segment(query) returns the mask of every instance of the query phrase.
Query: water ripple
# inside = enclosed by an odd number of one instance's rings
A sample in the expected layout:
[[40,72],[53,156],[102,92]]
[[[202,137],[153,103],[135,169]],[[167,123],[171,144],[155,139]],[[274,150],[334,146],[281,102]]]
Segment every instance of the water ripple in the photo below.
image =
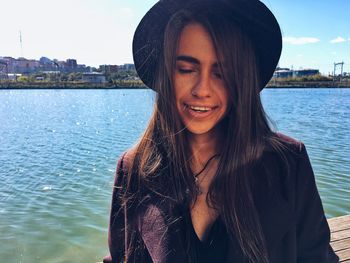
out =
[[[100,261],[107,252],[107,229],[109,209],[115,168],[118,156],[133,144],[142,133],[151,114],[154,97],[152,91],[138,90],[1,90],[0,116],[2,122],[0,128],[0,161],[1,165],[0,176],[0,259],[5,262],[89,262]],[[350,132],[350,90],[301,90],[286,89],[284,90],[263,90],[263,102],[267,111],[274,120],[279,131],[303,141],[306,145],[310,158],[326,213],[330,217],[350,213]]]

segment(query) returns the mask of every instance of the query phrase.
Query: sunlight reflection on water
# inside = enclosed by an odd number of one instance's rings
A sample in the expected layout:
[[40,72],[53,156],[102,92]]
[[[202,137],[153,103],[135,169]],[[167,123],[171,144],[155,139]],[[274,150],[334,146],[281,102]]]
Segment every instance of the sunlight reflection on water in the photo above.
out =
[[[144,90],[0,90],[0,99],[6,103],[0,103],[0,118],[2,122],[0,128],[0,164],[0,215],[0,259],[5,262],[89,262],[100,261],[107,252],[107,229],[109,209],[115,167],[118,156],[135,142],[145,128],[152,110],[153,91]],[[350,140],[349,136],[350,120],[350,89],[297,90],[287,89],[285,90],[264,90],[262,94],[264,105],[280,131],[305,143],[312,163],[327,216],[336,216],[350,212]]]

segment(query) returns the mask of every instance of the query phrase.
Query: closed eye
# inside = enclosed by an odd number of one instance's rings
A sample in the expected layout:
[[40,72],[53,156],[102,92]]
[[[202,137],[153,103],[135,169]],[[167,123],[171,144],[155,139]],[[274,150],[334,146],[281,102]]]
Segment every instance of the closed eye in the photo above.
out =
[[192,73],[195,71],[193,69],[179,68],[177,69],[179,73],[183,74],[187,74]]
[[222,74],[219,72],[213,72],[213,74],[216,78],[221,79],[222,79]]

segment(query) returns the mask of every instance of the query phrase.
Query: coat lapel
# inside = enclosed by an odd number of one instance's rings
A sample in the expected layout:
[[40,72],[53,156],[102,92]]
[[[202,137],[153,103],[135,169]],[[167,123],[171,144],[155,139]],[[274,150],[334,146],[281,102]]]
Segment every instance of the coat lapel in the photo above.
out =
[[266,165],[262,167],[256,172],[253,189],[255,204],[258,212],[261,225],[264,233],[268,251],[271,253],[276,250],[276,246],[280,244],[282,240],[289,230],[295,227],[296,221],[293,204],[290,193],[294,187],[290,179],[290,175],[287,174],[286,169],[281,166],[280,159],[270,155],[264,160]]
[[183,223],[182,217],[177,217],[176,220],[172,219],[168,210],[170,210],[163,204],[166,202],[160,202],[154,198],[149,200],[150,201],[143,205],[138,214],[138,229],[145,245],[151,257],[153,262],[171,263],[180,262],[187,262],[187,257],[183,245],[183,234],[181,231],[181,226]]

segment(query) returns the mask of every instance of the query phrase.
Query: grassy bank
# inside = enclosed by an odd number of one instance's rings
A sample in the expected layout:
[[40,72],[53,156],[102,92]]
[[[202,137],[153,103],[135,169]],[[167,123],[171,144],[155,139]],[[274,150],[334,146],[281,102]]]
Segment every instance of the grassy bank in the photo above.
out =
[[274,78],[268,83],[267,87],[272,88],[350,88],[350,78],[344,79],[339,79],[339,77],[335,79],[334,78],[318,74],[316,75],[297,77],[278,78]]
[[273,81],[273,80],[268,83],[267,87],[270,88],[350,88],[350,81],[321,81]]

